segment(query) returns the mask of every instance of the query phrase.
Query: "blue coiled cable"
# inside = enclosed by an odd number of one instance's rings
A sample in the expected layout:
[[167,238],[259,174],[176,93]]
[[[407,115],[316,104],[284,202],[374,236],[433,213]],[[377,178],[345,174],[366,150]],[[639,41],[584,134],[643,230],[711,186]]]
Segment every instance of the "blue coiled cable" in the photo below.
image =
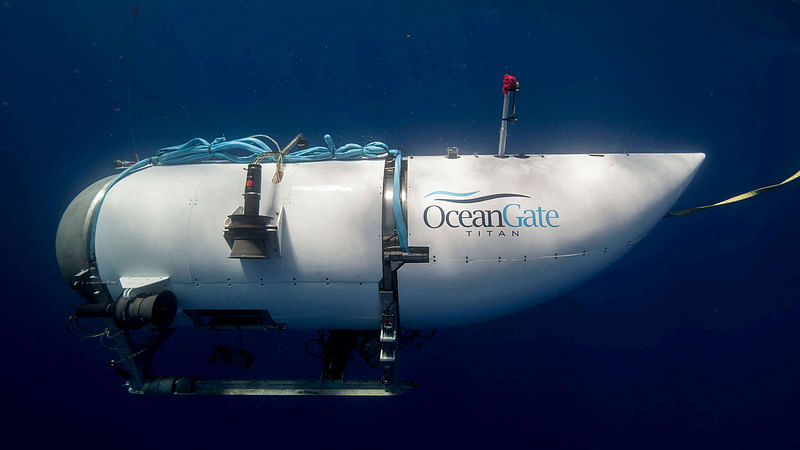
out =
[[[109,190],[121,179],[148,166],[186,164],[204,161],[227,161],[244,164],[251,163],[258,159],[272,163],[278,159],[278,152],[272,149],[263,141],[254,137],[249,137],[228,141],[223,137],[218,137],[210,143],[203,138],[194,138],[183,144],[159,149],[156,155],[139,161],[124,170],[111,180],[105,188],[102,196],[93,212],[89,240],[89,250],[92,260],[95,254],[94,238],[100,208]],[[326,134],[323,138],[327,146],[318,146],[300,150],[284,155],[283,162],[296,163],[329,160],[344,160],[377,159],[391,154],[395,156],[394,192],[393,201],[393,213],[402,251],[408,251],[406,226],[402,212],[402,206],[400,202],[400,176],[402,157],[400,150],[391,149],[383,142],[373,142],[363,146],[351,143],[336,148],[330,135]]]

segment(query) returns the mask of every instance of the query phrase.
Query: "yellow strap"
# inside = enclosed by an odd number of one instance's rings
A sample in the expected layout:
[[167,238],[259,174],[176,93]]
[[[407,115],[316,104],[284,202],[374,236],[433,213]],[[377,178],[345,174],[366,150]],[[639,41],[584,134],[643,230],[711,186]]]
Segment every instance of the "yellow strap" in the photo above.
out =
[[705,209],[736,202],[753,197],[761,193],[788,183],[800,177],[800,170],[793,175],[780,183],[759,188],[710,205],[700,206],[672,212],[668,212],[666,216],[679,216],[689,214],[699,210]]

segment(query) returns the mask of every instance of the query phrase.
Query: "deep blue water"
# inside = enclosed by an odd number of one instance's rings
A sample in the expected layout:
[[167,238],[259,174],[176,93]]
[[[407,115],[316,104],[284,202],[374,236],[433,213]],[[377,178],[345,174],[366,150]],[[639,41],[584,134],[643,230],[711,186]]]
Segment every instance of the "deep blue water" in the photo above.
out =
[[[702,205],[786,178],[800,168],[800,3],[793,1],[755,2],[513,2],[443,1],[280,3],[236,1],[143,1],[135,2],[1,0],[0,9],[0,150],[5,160],[3,182],[5,266],[0,333],[6,350],[1,372],[4,441],[20,446],[80,444],[89,448],[205,448],[221,444],[347,448],[388,447],[551,448],[799,448],[800,362],[799,181],[748,201],[684,217],[664,220],[621,261],[583,286],[551,302],[513,316],[478,325],[443,330],[422,349],[402,353],[402,375],[420,381],[422,388],[394,399],[152,397],[128,395],[105,362],[114,356],[96,343],[79,341],[64,331],[65,319],[80,301],[62,280],[54,256],[54,235],[62,211],[83,186],[112,172],[110,162],[197,137],[241,137],[263,131],[285,142],[301,131],[316,145],[327,132],[343,143],[379,139],[410,154],[441,154],[449,144],[468,152],[495,152],[503,73],[515,74],[521,82],[518,116],[509,136],[509,152],[705,151],[709,157],[676,207]],[[306,333],[277,336],[246,335],[261,370],[317,373],[302,348]],[[161,364],[192,367],[211,347],[195,348],[184,338]]]

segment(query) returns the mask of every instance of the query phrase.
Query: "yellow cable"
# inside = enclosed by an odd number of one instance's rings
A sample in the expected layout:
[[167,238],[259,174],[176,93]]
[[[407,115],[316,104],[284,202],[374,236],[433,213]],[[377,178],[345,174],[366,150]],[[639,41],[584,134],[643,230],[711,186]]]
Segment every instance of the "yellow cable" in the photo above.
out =
[[254,163],[259,164],[265,157],[276,156],[280,156],[281,149],[279,144],[271,137],[267,135],[261,134],[257,134],[248,137],[251,138],[263,138],[268,139],[274,144],[277,149],[277,152],[270,152],[264,153],[260,155],[255,159]]
[[249,136],[249,138],[264,138],[268,139],[274,144],[277,149],[279,153],[281,149],[279,144],[271,137],[267,135],[261,134],[257,134],[255,135]]
[[668,212],[666,216],[679,216],[689,214],[700,210],[736,202],[753,197],[768,190],[781,186],[794,180],[800,177],[800,170],[782,182],[776,184],[763,187],[744,193],[710,205],[700,206],[672,212]]

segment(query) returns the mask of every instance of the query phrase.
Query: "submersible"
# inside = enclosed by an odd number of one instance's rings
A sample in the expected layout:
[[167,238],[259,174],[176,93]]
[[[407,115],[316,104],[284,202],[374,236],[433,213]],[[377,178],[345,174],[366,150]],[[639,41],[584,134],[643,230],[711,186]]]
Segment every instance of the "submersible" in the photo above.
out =
[[[441,156],[406,156],[381,144],[335,146],[326,135],[326,146],[291,151],[304,140],[299,136],[289,146],[270,148],[260,136],[236,141],[194,141],[159,152],[156,158],[94,183],[78,195],[63,214],[55,244],[63,276],[87,301],[75,313],[75,317],[105,317],[119,354],[114,365],[127,381],[131,392],[271,394],[380,395],[403,391],[394,374],[400,330],[420,330],[474,324],[520,311],[553,298],[593,276],[624,254],[664,216],[695,174],[704,157],[703,153],[525,154],[507,157],[503,143],[497,155],[460,155],[452,149]],[[160,377],[149,373],[152,354],[176,327],[206,329],[332,329],[330,344],[353,346],[356,341],[341,336],[373,336],[382,375],[379,383],[347,383],[331,365],[320,381],[280,381],[209,380],[180,376]],[[152,329],[152,343],[135,342],[133,329]],[[246,156],[231,156],[244,148]]]

